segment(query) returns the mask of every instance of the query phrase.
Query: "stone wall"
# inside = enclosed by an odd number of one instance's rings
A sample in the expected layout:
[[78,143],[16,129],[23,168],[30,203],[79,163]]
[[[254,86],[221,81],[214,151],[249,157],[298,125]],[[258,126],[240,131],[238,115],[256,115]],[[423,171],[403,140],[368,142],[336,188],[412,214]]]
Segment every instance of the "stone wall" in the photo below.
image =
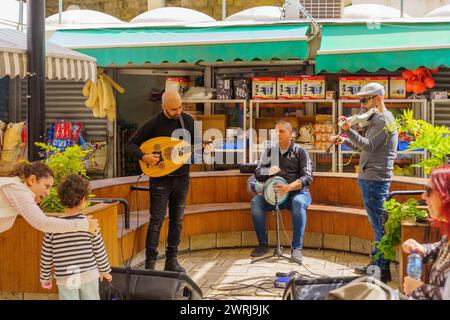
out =
[[[175,7],[173,6],[193,9],[204,13],[218,20],[222,20],[222,0],[63,0],[63,11],[73,4],[83,9],[89,9],[103,12],[125,21],[129,21],[136,16],[150,9],[162,6]],[[281,6],[286,0],[227,0],[227,16],[228,16],[246,9],[259,6]],[[316,16],[317,7],[319,3],[323,7],[331,7],[333,3],[345,3],[340,0],[300,0],[313,15]],[[46,0],[46,5],[47,9],[46,16],[54,14],[58,12],[58,0]]]
[[[116,17],[122,20],[127,21],[142,13],[147,11],[149,6],[154,7],[162,2],[158,0],[72,0],[63,0],[63,10],[65,10],[71,5],[75,5],[82,9],[86,9],[100,11]],[[188,8],[202,12],[211,16],[218,20],[222,19],[222,0],[166,0],[166,6],[174,6]],[[270,5],[275,6],[284,4],[284,0],[227,0],[227,16],[243,10],[257,6],[263,6]],[[46,0],[46,16],[54,14],[58,12],[58,0]]]

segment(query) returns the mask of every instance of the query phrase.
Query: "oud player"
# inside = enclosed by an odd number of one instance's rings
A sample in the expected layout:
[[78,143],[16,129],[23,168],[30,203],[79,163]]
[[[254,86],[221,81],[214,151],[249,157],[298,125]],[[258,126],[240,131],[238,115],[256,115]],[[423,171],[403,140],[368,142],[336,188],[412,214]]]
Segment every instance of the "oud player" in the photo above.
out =
[[[190,164],[186,163],[175,171],[162,177],[150,178],[150,219],[146,239],[146,252],[145,269],[154,270],[158,254],[157,248],[161,229],[166,213],[167,205],[169,208],[169,226],[166,252],[165,271],[185,272],[184,268],[178,264],[177,258],[182,229],[183,217],[190,180],[189,171]],[[140,147],[144,142],[152,138],[163,137],[183,138],[187,142],[194,146],[194,140],[203,141],[199,131],[194,129],[194,120],[189,114],[182,112],[182,99],[177,91],[165,91],[162,96],[162,111],[144,123],[126,143],[126,150],[132,156],[143,161],[150,167],[155,167],[160,159],[159,155],[153,154],[144,154]],[[193,157],[196,164],[202,163],[202,149],[193,152]],[[210,153],[211,149],[210,145],[203,145],[205,155]]]
[[[312,164],[307,151],[297,144],[292,141],[292,127],[290,123],[279,119],[276,124],[277,139],[269,144],[264,152],[255,172],[255,178],[259,181],[263,182],[268,180],[272,176],[277,175],[285,179],[288,184],[275,186],[278,190],[278,197],[280,198],[287,194],[289,195],[286,202],[280,205],[280,209],[288,208],[292,214],[293,238],[291,248],[291,258],[297,262],[302,264],[302,245],[304,232],[306,224],[306,210],[311,202],[311,197],[308,189],[311,184],[313,179],[312,172]],[[274,206],[267,202],[263,194],[254,197],[251,201],[251,210],[254,226],[259,243],[258,247],[252,251],[251,256],[258,257],[266,254],[269,250],[268,240],[265,217],[267,212],[274,210]]]

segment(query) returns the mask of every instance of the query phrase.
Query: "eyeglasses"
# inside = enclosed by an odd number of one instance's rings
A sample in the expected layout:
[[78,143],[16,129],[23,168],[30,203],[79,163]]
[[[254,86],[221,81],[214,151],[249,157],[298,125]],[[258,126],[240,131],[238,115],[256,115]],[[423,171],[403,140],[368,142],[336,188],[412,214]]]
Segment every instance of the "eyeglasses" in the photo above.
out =
[[365,104],[372,99],[376,97],[377,96],[373,96],[371,97],[365,98],[361,98],[360,101],[360,103]]

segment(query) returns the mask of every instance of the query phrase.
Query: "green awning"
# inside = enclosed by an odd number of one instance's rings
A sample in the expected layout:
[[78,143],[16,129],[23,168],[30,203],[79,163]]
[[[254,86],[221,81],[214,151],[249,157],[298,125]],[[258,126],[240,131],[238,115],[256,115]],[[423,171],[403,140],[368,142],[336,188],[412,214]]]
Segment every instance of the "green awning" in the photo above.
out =
[[288,25],[262,25],[256,26],[208,27],[145,28],[120,28],[102,29],[58,30],[49,40],[64,47],[73,49],[96,58],[98,65],[102,66],[135,64],[139,65],[147,63],[158,64],[165,62],[170,63],[196,63],[200,61],[211,62],[251,61],[256,60],[268,61],[274,59],[282,60],[297,59],[304,60],[308,55],[307,36],[308,24]]
[[316,56],[316,72],[324,71],[333,72],[344,70],[351,72],[356,72],[362,69],[372,72],[381,69],[386,69],[392,71],[401,68],[414,69],[420,66],[431,68],[442,66],[450,66],[450,23],[408,23],[401,24],[369,23],[367,24],[345,24],[323,25],[321,47]]

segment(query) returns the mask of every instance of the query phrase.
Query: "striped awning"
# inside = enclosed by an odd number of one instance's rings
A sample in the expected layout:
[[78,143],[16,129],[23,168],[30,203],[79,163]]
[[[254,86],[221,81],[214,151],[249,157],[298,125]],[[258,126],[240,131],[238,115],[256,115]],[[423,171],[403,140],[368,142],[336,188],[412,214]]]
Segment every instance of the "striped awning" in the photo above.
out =
[[[46,44],[46,78],[50,80],[60,79],[83,81],[90,79],[96,81],[96,70],[97,66],[95,58],[77,52],[48,42]],[[24,78],[28,75],[27,62],[28,58],[27,53],[27,41],[26,34],[12,29],[0,29],[0,78],[7,76],[13,78],[17,77]]]

